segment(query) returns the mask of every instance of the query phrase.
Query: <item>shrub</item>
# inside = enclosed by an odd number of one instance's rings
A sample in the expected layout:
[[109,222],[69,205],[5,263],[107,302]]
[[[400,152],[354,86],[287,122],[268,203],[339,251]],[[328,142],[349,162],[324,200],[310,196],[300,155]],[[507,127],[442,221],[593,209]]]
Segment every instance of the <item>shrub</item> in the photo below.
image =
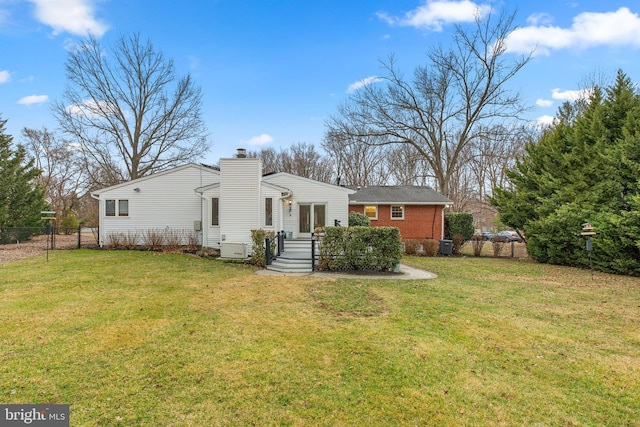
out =
[[475,231],[473,224],[473,217],[471,213],[454,212],[445,214],[445,238],[453,241],[453,254],[456,255],[460,253],[460,249],[464,246],[465,242],[469,240],[473,235]]
[[503,236],[495,236],[492,241],[492,245],[493,249],[494,257],[499,257],[501,254],[505,244],[505,243],[509,242],[507,238]]
[[143,244],[152,250],[156,250],[162,247],[164,243],[164,230],[160,229],[145,229],[142,234]]
[[127,249],[135,249],[138,243],[138,238],[139,236],[137,231],[132,231],[130,230],[125,233],[118,233],[121,235],[121,239],[120,244],[122,248]]
[[116,232],[108,234],[106,240],[107,240],[106,244],[107,248],[113,249],[117,248],[121,248],[124,240],[124,236],[123,233]]
[[467,240],[462,234],[456,234],[453,236],[452,243],[452,249],[453,255],[459,255],[460,253],[461,248],[463,247]]
[[348,216],[349,227],[360,226],[370,226],[370,218],[365,215],[361,213],[355,212],[350,212]]
[[71,209],[65,209],[62,214],[61,227],[64,234],[69,235],[75,232],[79,225],[76,215]]
[[417,249],[419,244],[419,241],[415,239],[406,239],[408,240],[404,240],[404,253],[407,255],[414,255],[417,253]]
[[429,257],[433,257],[436,256],[439,250],[439,242],[434,239],[425,239],[423,242],[423,247],[424,255]]
[[472,244],[474,256],[478,257],[481,255],[483,247],[486,242],[486,241],[483,236],[479,235],[473,235],[471,241],[472,239]]
[[266,264],[265,255],[266,250],[265,247],[265,238],[271,238],[270,248],[272,255],[275,251],[277,242],[274,238],[275,234],[273,231],[266,231],[262,229],[255,229],[251,231],[251,236],[253,243],[253,250],[251,258],[252,262],[257,266],[261,268],[264,268]]
[[326,227],[325,236],[322,243],[318,265],[320,269],[329,270],[365,270],[388,271],[399,265],[401,258],[401,245],[399,228],[393,227],[375,227],[357,226],[355,227]]
[[175,249],[181,246],[182,242],[182,235],[181,230],[171,229],[166,229],[164,235],[164,242],[165,246],[169,249]]
[[471,238],[475,231],[473,224],[473,215],[469,213],[455,212],[445,214],[445,238],[448,239],[453,240],[456,234],[462,235],[464,240],[468,240]]

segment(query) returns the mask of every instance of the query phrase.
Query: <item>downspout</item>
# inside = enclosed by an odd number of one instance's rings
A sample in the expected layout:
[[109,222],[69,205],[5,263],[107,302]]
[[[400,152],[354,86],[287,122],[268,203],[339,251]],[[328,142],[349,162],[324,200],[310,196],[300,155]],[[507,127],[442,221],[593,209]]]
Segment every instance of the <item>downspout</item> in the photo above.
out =
[[102,247],[102,234],[103,230],[101,226],[102,210],[102,205],[100,202],[100,197],[95,195],[91,191],[90,196],[95,199],[98,200],[99,204],[99,218],[98,233],[99,231],[98,238],[98,243],[99,247]]
[[203,210],[204,208],[203,201],[207,201],[206,197],[201,194],[204,194],[199,192],[195,190],[194,189],[194,194],[201,199],[201,207],[200,212],[201,220],[200,218],[201,236],[202,236],[201,241],[201,246],[204,247],[204,243],[205,225],[203,222]]
[[284,222],[285,204],[284,200],[289,198],[293,195],[292,191],[287,189],[287,193],[281,193],[281,197],[279,199],[280,201],[279,206],[280,204],[279,226],[279,231],[283,231],[284,229]]

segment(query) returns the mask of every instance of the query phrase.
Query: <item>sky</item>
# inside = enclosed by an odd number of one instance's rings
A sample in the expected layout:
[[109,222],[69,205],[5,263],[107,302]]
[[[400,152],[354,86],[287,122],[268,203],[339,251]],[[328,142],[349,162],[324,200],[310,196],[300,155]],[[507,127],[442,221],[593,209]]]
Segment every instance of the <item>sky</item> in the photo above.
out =
[[398,68],[408,77],[419,65],[425,65],[428,49],[449,44],[455,25],[468,25],[475,13],[515,12],[517,29],[507,38],[508,55],[517,56],[535,49],[534,58],[510,81],[510,89],[519,91],[530,109],[529,120],[550,121],[563,101],[574,99],[594,75],[612,78],[620,68],[636,83],[640,82],[640,3],[636,0],[583,1],[545,0],[327,0],[321,1],[293,0],[210,0],[206,1],[128,0],[0,0],[0,116],[8,121],[6,130],[19,143],[22,128],[58,130],[51,111],[52,102],[61,101],[67,80],[64,72],[68,48],[92,33],[107,47],[120,36],[137,32],[174,61],[178,76],[190,74],[203,93],[203,119],[208,129],[212,148],[200,161],[215,164],[220,157],[232,157],[239,146],[254,151],[268,146],[280,150],[300,142],[315,145],[319,151],[327,120],[354,91],[366,84],[379,84],[376,78],[384,73],[379,62],[394,54]]

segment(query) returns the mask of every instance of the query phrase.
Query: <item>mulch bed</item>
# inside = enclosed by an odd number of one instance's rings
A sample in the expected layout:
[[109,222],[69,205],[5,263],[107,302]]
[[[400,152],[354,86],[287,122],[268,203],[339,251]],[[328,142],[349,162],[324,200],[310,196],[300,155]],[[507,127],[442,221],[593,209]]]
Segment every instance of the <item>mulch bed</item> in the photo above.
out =
[[[37,236],[26,242],[22,242],[10,244],[0,245],[0,264],[3,263],[28,258],[40,255],[44,255],[46,251],[47,235]],[[77,247],[77,235],[55,235],[55,250],[74,249]],[[83,241],[87,241],[87,238],[83,236]]]

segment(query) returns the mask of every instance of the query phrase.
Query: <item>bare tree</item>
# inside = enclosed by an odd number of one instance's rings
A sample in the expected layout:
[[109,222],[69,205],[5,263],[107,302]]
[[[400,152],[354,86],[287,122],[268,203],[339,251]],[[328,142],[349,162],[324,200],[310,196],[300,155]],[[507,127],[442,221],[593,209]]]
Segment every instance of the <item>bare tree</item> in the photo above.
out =
[[286,149],[282,149],[278,152],[272,147],[264,148],[258,151],[249,151],[246,156],[260,158],[263,166],[263,173],[280,172],[285,172],[304,177],[324,182],[330,183],[334,174],[332,161],[315,150],[314,144],[298,143]]
[[194,83],[190,75],[177,80],[173,61],[165,58],[149,41],[143,43],[137,33],[128,37],[122,36],[107,53],[94,37],[90,37],[69,52],[66,64],[67,85],[62,102],[54,103],[53,111],[63,131],[81,146],[87,164],[99,168],[102,175],[112,181],[116,178],[120,180],[135,179],[165,168],[194,160],[208,150],[206,129],[201,117],[201,91]]
[[409,185],[434,186],[433,175],[426,160],[412,145],[405,144],[392,146],[387,149],[387,168],[389,172],[391,181],[397,185]]
[[380,78],[382,82],[368,84],[352,94],[339,110],[327,123],[330,132],[345,135],[344,141],[358,141],[363,144],[387,145],[391,144],[410,145],[428,162],[439,191],[450,196],[452,180],[464,162],[463,154],[466,146],[476,139],[483,137],[493,127],[518,118],[524,109],[519,94],[507,90],[507,84],[529,60],[531,56],[507,57],[505,39],[512,29],[514,14],[477,18],[472,30],[468,32],[458,25],[449,50],[439,46],[429,50],[427,65],[416,68],[412,80],[408,80],[397,70],[393,56],[381,64],[386,75]]
[[287,150],[283,150],[281,154],[281,171],[292,173],[292,174],[328,183],[332,181],[333,171],[333,167],[331,162],[316,151],[314,145],[303,143],[298,143],[293,145]]
[[78,148],[69,142],[58,137],[46,129],[38,130],[25,128],[21,131],[25,147],[32,158],[36,167],[43,172],[38,179],[45,191],[45,197],[53,210],[62,213],[65,209],[76,209],[79,195],[85,192],[88,183],[87,176],[83,171],[83,163]]
[[360,139],[367,139],[367,136],[356,139],[350,138],[348,134],[343,134],[332,132],[327,132],[322,143],[323,148],[335,165],[335,173],[341,180],[341,184],[357,186],[382,185],[388,183],[389,171],[387,167],[387,147],[372,143],[362,143]]

